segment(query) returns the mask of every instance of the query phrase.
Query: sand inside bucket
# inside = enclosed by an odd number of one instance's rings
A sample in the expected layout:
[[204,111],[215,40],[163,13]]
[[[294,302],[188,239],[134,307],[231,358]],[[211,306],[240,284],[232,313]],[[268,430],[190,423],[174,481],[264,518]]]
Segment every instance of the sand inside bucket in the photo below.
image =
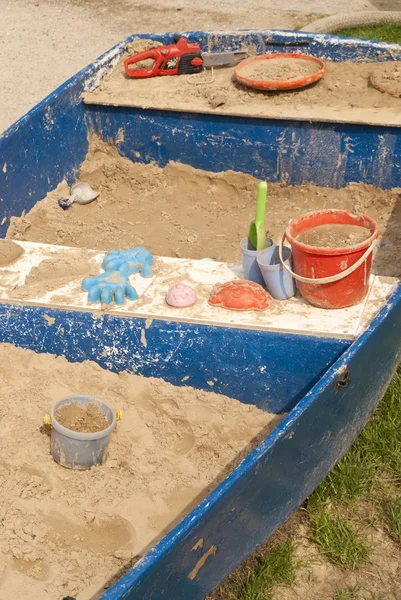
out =
[[107,429],[109,423],[105,415],[96,403],[92,402],[86,407],[80,405],[72,402],[58,407],[55,413],[55,416],[59,424],[72,431],[86,433],[95,433]]
[[324,224],[308,229],[297,236],[297,241],[310,246],[325,248],[347,248],[361,243],[368,239],[372,234],[369,229],[356,225],[328,224]]

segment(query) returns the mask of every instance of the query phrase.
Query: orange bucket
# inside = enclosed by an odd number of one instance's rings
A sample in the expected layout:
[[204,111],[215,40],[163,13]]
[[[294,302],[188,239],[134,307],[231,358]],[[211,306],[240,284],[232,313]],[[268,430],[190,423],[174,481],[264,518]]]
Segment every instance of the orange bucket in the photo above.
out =
[[[280,258],[282,258],[282,249],[286,237],[291,245],[295,273],[291,271],[283,262],[284,268],[291,273],[298,282],[298,287],[303,297],[312,305],[326,309],[335,309],[347,307],[361,302],[366,296],[368,292],[373,250],[377,243],[378,233],[377,223],[372,218],[365,214],[355,215],[346,210],[323,210],[307,213],[293,219],[289,222],[280,244]],[[305,231],[321,225],[352,225],[362,227],[369,230],[371,234],[367,239],[360,243],[347,247],[317,247],[308,245],[297,240],[298,236]]]

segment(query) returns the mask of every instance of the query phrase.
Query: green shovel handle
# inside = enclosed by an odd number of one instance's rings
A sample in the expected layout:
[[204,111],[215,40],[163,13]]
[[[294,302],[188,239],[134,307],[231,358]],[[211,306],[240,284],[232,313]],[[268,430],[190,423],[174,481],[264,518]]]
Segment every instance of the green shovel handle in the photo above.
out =
[[256,214],[255,223],[258,227],[258,225],[264,224],[265,211],[267,198],[267,182],[260,182],[258,185],[257,197],[256,206]]

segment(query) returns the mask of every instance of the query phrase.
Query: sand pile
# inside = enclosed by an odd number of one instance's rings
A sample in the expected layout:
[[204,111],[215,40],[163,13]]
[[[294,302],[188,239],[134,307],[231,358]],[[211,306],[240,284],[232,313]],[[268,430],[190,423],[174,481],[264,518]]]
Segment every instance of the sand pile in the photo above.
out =
[[10,292],[10,297],[19,300],[24,300],[35,295],[40,296],[48,292],[68,286],[71,280],[81,277],[92,276],[99,274],[99,266],[90,258],[88,250],[85,248],[73,249],[73,254],[69,255],[55,256],[42,261],[39,265],[32,268],[27,277],[24,284],[13,288]]
[[[195,169],[187,165],[171,162],[163,169],[151,164],[135,163],[119,155],[117,149],[93,137],[87,157],[81,168],[80,177],[100,192],[100,198],[85,207],[75,204],[65,212],[57,204],[57,196],[68,193],[68,187],[64,181],[23,217],[12,217],[6,237],[14,239],[96,249],[124,249],[144,244],[154,255],[185,257],[199,259],[207,257],[228,262],[240,262],[239,241],[247,235],[250,222],[254,218],[255,202],[258,180],[250,175],[229,171],[218,174]],[[366,184],[353,184],[341,189],[318,187],[311,184],[292,186],[269,184],[266,214],[266,228],[270,237],[279,240],[290,218],[298,214],[322,208],[343,208],[358,212],[365,212],[377,220],[385,247],[381,248],[376,257],[374,268],[380,275],[397,276],[401,274],[399,259],[401,252],[400,218],[401,214],[400,189],[384,190]],[[57,271],[58,276],[69,275],[71,269],[80,268],[87,272],[87,263],[83,254],[74,264]]]
[[[0,424],[0,598],[58,600],[67,595],[77,596],[78,600],[87,599],[166,531],[222,478],[252,445],[265,436],[279,418],[226,397],[185,387],[177,388],[161,380],[147,379],[126,373],[118,375],[104,370],[94,363],[70,364],[64,358],[20,349],[2,343],[0,347]],[[115,408],[123,410],[123,417],[112,437],[109,456],[105,465],[88,471],[72,471],[56,465],[49,453],[49,437],[40,431],[43,416],[58,398],[77,393],[104,398]]]
[[9,240],[3,239],[0,242],[0,267],[4,267],[10,265],[21,257],[24,251],[19,245]]

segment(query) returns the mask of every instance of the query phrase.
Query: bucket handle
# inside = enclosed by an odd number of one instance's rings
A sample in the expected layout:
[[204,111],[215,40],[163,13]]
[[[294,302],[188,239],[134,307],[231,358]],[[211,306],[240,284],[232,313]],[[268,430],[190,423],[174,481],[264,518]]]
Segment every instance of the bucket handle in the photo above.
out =
[[341,273],[327,277],[315,279],[305,277],[298,275],[291,270],[285,263],[282,255],[283,245],[286,238],[286,233],[285,231],[279,244],[279,257],[282,264],[286,271],[292,275],[296,280],[310,284],[323,284],[338,281],[346,277],[355,271],[369,256],[373,251],[377,243],[377,239],[374,239],[371,244],[357,262]]

